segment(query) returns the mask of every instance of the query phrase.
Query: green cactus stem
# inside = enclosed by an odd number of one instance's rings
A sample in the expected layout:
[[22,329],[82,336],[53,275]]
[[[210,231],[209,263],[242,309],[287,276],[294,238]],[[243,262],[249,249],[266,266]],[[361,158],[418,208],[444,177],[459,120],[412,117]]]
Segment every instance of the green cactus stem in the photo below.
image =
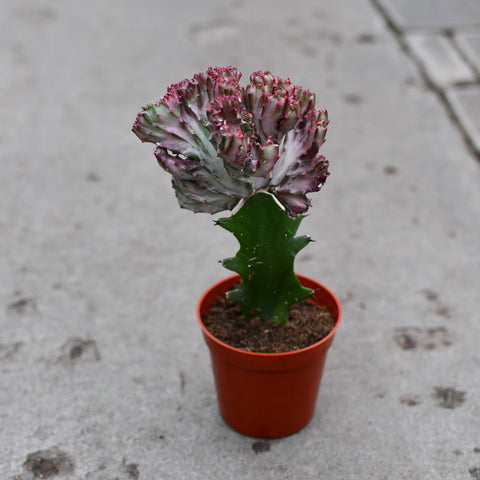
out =
[[312,290],[302,287],[294,272],[294,262],[296,254],[312,240],[307,236],[295,236],[303,216],[291,217],[288,212],[271,194],[257,193],[249,198],[237,212],[229,217],[219,219],[217,224],[234,234],[240,244],[240,248],[235,257],[227,258],[222,262],[225,267],[241,275],[242,280],[237,288],[227,293],[228,298],[240,305],[244,315],[249,317],[258,316],[263,320],[270,320],[279,325],[287,323],[288,311],[292,305],[311,296]]

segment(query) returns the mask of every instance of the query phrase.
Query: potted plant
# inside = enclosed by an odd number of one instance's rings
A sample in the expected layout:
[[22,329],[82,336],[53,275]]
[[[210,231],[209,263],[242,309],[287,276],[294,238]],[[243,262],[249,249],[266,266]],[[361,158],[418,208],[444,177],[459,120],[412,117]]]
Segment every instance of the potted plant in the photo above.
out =
[[[143,141],[156,144],[155,155],[159,163],[171,176],[179,205],[194,212],[216,213],[233,209],[232,216],[217,219],[216,224],[233,233],[241,247],[234,257],[223,260],[223,266],[237,273],[210,287],[201,297],[197,309],[199,323],[210,351],[221,415],[228,424],[244,434],[264,438],[280,437],[296,432],[307,424],[312,417],[326,355],[341,318],[341,306],[335,295],[322,284],[294,272],[294,256],[312,240],[307,236],[295,236],[303,216],[310,206],[307,194],[319,190],[329,176],[327,159],[318,150],[324,141],[328,119],[326,110],[315,110],[315,94],[267,72],[254,71],[246,88],[239,85],[241,74],[233,67],[216,67],[170,86],[165,96],[157,102],[145,106],[136,118],[132,131]],[[321,319],[327,319],[327,331],[317,332]],[[293,329],[292,314],[300,326]],[[302,325],[305,316],[309,319],[309,326]],[[245,346],[246,331],[250,338]]]

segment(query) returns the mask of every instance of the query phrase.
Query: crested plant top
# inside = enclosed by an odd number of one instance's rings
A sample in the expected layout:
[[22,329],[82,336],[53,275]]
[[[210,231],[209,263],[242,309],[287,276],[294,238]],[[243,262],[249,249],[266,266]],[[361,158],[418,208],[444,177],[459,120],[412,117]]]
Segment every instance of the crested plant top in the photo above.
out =
[[241,306],[244,315],[273,321],[279,325],[286,324],[289,310],[292,305],[309,297],[312,291],[302,286],[294,272],[294,256],[311,241],[308,236],[294,236],[310,203],[307,194],[319,190],[329,176],[327,159],[318,152],[324,141],[328,122],[327,111],[315,109],[315,97],[313,93],[267,72],[254,71],[246,88],[239,84],[241,74],[233,67],[216,67],[170,86],[166,95],[156,103],[145,106],[136,119],[132,130],[142,141],[156,144],[155,155],[159,163],[172,177],[172,181],[180,206],[195,212],[206,212],[212,214],[239,206],[230,217],[218,219],[217,224],[234,234],[241,246],[236,255],[223,261],[225,267],[240,274],[243,281],[226,295]]
[[212,214],[225,210],[232,210],[240,201],[248,199],[258,192],[272,193],[293,217],[307,211],[310,205],[307,194],[320,189],[329,174],[327,160],[318,151],[324,141],[328,122],[327,111],[315,109],[315,94],[267,72],[258,71],[253,73],[247,86],[243,88],[239,83],[241,75],[234,67],[211,67],[204,73],[197,73],[193,78],[171,85],[163,99],[144,107],[137,117],[132,130],[143,142],[156,144],[155,155],[160,165],[170,174],[180,207],[197,212],[207,212]]

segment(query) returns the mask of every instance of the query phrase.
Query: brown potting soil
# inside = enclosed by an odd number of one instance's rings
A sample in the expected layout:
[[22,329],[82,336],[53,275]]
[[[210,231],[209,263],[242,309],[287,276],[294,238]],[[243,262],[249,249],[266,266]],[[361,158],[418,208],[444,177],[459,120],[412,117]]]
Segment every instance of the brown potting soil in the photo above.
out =
[[203,323],[209,332],[219,340],[233,347],[251,352],[268,353],[279,353],[297,350],[307,347],[319,341],[329,334],[335,326],[335,319],[327,309],[306,300],[298,303],[291,307],[288,316],[288,322],[280,327],[271,321],[262,321],[258,317],[247,318],[243,315],[239,306],[222,295],[214,301],[204,316]]

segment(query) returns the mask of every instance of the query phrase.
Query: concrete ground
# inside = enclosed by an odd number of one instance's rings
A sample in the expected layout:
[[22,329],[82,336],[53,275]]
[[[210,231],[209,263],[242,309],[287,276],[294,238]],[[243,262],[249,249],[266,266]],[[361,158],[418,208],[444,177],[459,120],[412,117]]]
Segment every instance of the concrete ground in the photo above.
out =
[[[306,480],[480,480],[480,249],[480,97],[479,66],[480,4],[475,0],[297,0],[114,1],[3,0],[0,6],[0,386],[0,479],[58,478],[77,480],[301,479]],[[168,85],[213,65],[236,65],[246,78],[253,70],[268,69],[317,93],[318,106],[327,108],[332,119],[324,150],[333,172],[322,191],[311,196],[314,205],[301,228],[316,240],[299,255],[295,269],[330,286],[343,301],[344,319],[329,355],[314,420],[303,431],[287,438],[267,442],[234,433],[219,419],[208,353],[195,320],[195,303],[205,287],[228,273],[217,261],[236,252],[235,240],[213,224],[212,216],[179,210],[168,177],[156,164],[151,145],[142,145],[129,130],[141,105],[163,96]]]

